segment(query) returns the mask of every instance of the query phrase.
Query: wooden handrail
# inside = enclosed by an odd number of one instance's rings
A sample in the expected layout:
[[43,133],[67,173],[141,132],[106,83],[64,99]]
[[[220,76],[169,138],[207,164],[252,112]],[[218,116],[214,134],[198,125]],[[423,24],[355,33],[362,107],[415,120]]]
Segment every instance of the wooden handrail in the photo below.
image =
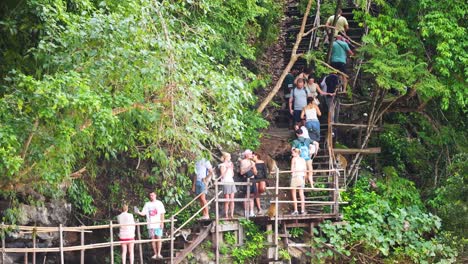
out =
[[[180,226],[173,232],[176,233],[179,231],[194,218],[205,208],[211,204],[215,199],[217,197],[215,197],[213,198],[205,204],[206,205],[202,207],[187,220]],[[219,191],[217,195],[219,195],[223,192]]]

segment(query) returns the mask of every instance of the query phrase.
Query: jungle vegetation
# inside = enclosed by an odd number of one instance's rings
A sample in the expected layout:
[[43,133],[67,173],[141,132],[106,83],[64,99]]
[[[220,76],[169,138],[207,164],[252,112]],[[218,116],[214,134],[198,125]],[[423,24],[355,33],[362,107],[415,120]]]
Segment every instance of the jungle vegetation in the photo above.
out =
[[[257,60],[267,47],[277,39],[284,1],[275,0],[224,1],[220,0],[183,1],[151,0],[118,1],[114,0],[7,0],[0,3],[0,195],[2,200],[8,201],[10,209],[3,212],[3,222],[15,223],[14,206],[19,203],[39,204],[48,200],[66,197],[78,213],[91,217],[107,217],[115,206],[129,194],[142,198],[148,189],[157,186],[158,194],[167,204],[180,205],[187,199],[194,159],[222,148],[232,150],[242,147],[256,148],[259,144],[260,130],[269,124],[253,107],[258,103],[253,91],[266,87],[268,81],[257,70],[245,66]],[[355,161],[356,182],[345,197],[350,203],[343,211],[348,224],[338,227],[326,222],[316,231],[323,235],[315,240],[318,261],[326,261],[333,257],[356,261],[443,263],[466,260],[465,246],[467,241],[467,102],[468,94],[466,1],[456,0],[374,1],[369,12],[364,11],[369,1],[354,1],[363,9],[354,13],[369,30],[357,55],[362,61],[363,78],[352,92],[370,103],[361,111],[371,113],[371,124],[382,122],[385,128],[379,135],[370,131],[362,146],[379,145],[384,152],[375,158],[358,157]],[[323,17],[333,13],[337,1],[325,1]],[[336,248],[335,252],[322,248],[323,243],[332,243]],[[106,188],[111,195],[105,199],[98,188]],[[324,59],[322,54],[308,54],[309,59]],[[317,73],[326,71],[318,66]],[[103,187],[102,182],[113,183]]]

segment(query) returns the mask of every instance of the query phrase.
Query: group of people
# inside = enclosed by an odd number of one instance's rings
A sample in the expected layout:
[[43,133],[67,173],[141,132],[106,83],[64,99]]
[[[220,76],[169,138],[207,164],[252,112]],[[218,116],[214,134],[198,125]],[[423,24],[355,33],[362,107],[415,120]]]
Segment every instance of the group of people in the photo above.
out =
[[[149,235],[153,240],[157,239],[161,239],[163,235],[165,208],[162,202],[156,199],[156,193],[152,191],[149,195],[149,201],[145,203],[143,209],[140,211],[137,206],[134,209],[135,213],[141,216],[145,216],[147,221],[147,227]],[[122,248],[122,263],[126,264],[128,254],[130,264],[134,264],[134,250],[135,228],[135,222],[133,214],[129,213],[127,204],[123,204],[121,213],[116,217],[120,226],[119,231],[119,237]],[[153,254],[152,259],[161,259],[163,258],[161,254],[162,241],[158,240],[159,241],[152,241]]]
[[[312,188],[314,186],[312,160],[319,150],[320,132],[320,124],[319,119],[321,115],[319,95],[323,97],[327,112],[340,85],[346,90],[347,78],[340,73],[346,73],[346,65],[347,55],[353,55],[346,33],[349,27],[346,18],[342,16],[342,11],[338,9],[338,14],[336,20],[334,15],[328,18],[325,26],[334,27],[331,35],[335,38],[332,45],[330,64],[336,70],[324,77],[318,86],[310,68],[305,68],[301,73],[297,68],[293,68],[283,81],[283,90],[285,99],[294,124],[295,133],[297,137],[292,144],[291,175],[290,186],[294,209],[291,215],[298,215],[297,191],[299,195],[301,208],[300,214],[306,214],[304,191],[306,179]],[[269,172],[265,163],[258,154],[248,149],[242,153],[242,158],[239,163],[239,170],[242,182],[252,181],[249,192],[245,191],[248,201],[244,202],[244,208],[245,216],[255,217],[255,206],[258,214],[263,214],[259,196],[266,191],[266,179]],[[226,219],[234,218],[235,203],[234,198],[238,190],[234,178],[234,166],[229,153],[222,152],[222,162],[218,165],[223,195],[225,199],[224,212]],[[156,199],[156,194],[152,191],[149,195],[150,202],[146,202],[141,211],[135,206],[135,213],[141,216],[146,216],[149,235],[152,239],[161,239],[163,234],[165,208],[162,202]],[[192,191],[196,194],[203,210],[201,220],[209,220],[209,210],[206,198],[208,180],[214,175],[214,168],[208,160],[200,159],[195,164],[195,177],[193,181]],[[134,253],[135,221],[133,215],[128,212],[128,205],[124,204],[122,208],[122,213],[117,217],[120,228],[119,235],[122,247],[122,264],[126,263],[127,255],[129,256],[130,264],[134,264]],[[152,259],[162,258],[161,251],[162,241],[152,241],[153,254]]]
[[[259,196],[266,191],[266,180],[268,172],[265,162],[261,159],[259,154],[247,149],[243,152],[242,157],[239,163],[239,170],[242,182],[247,182],[250,178],[253,182],[248,192],[245,190],[246,198],[251,198],[248,202],[244,202],[244,207],[245,215],[251,217],[255,216],[255,205],[257,209],[257,214],[263,214]],[[231,154],[223,151],[221,161],[218,166],[220,174],[220,179],[223,195],[226,200],[224,204],[224,214],[227,219],[234,218],[234,212],[235,208],[234,197],[238,190],[234,180],[234,165],[231,159]],[[206,187],[209,180],[212,176],[214,172],[213,167],[209,161],[205,159],[201,159],[195,163],[195,173],[196,177],[193,182],[192,190],[199,198],[200,204],[203,209],[201,220],[209,219],[209,215],[206,198]]]

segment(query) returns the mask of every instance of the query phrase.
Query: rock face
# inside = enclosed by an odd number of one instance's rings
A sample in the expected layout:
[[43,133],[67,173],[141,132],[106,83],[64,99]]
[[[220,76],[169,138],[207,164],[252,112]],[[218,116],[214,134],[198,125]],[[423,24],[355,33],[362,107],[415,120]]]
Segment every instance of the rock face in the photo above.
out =
[[[17,225],[22,225],[43,227],[48,226],[53,227],[57,227],[61,224],[65,226],[68,224],[71,214],[71,205],[64,200],[55,200],[42,206],[34,206],[23,204],[18,207],[19,211],[17,221]],[[32,233],[28,232],[18,232],[12,231],[6,235],[6,243],[7,247],[15,247],[19,248],[24,247],[32,247]],[[38,232],[37,234],[36,247],[51,247],[58,244],[59,236],[59,232]],[[19,263],[24,256],[21,254],[6,254],[4,263],[0,257],[0,264],[15,263]],[[67,239],[66,232],[64,244],[66,245],[71,243]]]
[[20,213],[18,219],[18,224],[23,225],[32,225],[34,224],[38,226],[53,226],[66,225],[70,216],[71,212],[71,204],[67,203],[63,200],[54,200],[53,202],[47,203],[42,207],[37,207],[23,204],[19,208]]

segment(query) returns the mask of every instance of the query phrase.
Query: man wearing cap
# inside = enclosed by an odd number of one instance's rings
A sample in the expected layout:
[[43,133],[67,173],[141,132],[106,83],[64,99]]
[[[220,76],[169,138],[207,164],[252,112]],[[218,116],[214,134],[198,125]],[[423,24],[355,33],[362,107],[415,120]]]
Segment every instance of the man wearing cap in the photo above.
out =
[[200,195],[198,199],[199,199],[200,204],[203,208],[202,212],[203,216],[199,219],[205,220],[209,219],[209,213],[208,206],[204,207],[207,203],[206,198],[206,186],[204,181],[207,176],[213,174],[213,170],[212,166],[210,162],[204,158],[203,158],[195,163],[195,176],[193,180],[192,190],[197,196]]
[[[141,216],[146,216],[148,225],[148,231],[151,239],[161,239],[163,234],[164,220],[165,208],[162,202],[156,199],[156,195],[154,191],[149,194],[150,201],[145,203],[145,204],[141,212],[138,208],[135,208],[135,212]],[[161,251],[162,241],[152,241],[152,246],[154,253],[152,259],[162,258]]]
[[[248,179],[253,179],[257,173],[257,169],[256,168],[255,163],[252,159],[253,152],[249,149],[248,149],[243,152],[243,158],[240,162],[240,172],[242,180],[246,183]],[[254,198],[257,191],[255,182],[250,187],[250,197],[248,197],[246,191],[246,198],[252,198],[245,202],[244,203],[245,216],[249,215],[251,217],[255,217],[254,210]]]
[[294,140],[292,144],[292,148],[295,148],[300,150],[300,157],[304,159],[306,161],[307,171],[307,178],[312,187],[313,187],[313,173],[312,160],[311,158],[312,154],[316,152],[315,146],[313,141],[309,138],[304,138],[302,129],[298,129],[294,132],[296,132],[297,139]]

